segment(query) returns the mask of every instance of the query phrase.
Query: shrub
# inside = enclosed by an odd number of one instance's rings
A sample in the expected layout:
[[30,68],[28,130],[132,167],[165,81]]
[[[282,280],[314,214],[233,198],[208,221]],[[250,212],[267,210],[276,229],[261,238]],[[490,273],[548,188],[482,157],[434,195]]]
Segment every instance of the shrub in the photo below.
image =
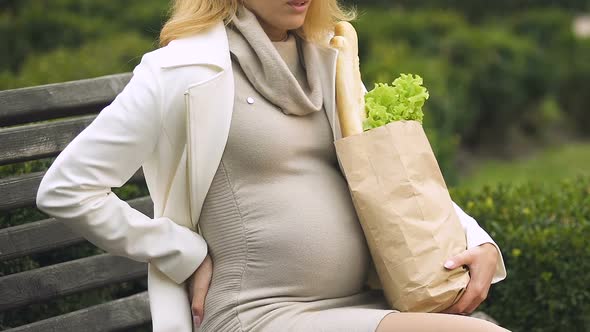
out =
[[[464,142],[474,146],[481,144],[502,144],[508,141],[511,129],[519,126],[528,114],[538,112],[538,104],[547,91],[545,69],[549,67],[540,48],[530,40],[515,36],[501,28],[473,28],[454,31],[440,42],[440,55],[453,69],[454,81],[462,82],[465,90],[461,96],[467,97],[464,103],[466,108],[459,111],[469,114],[470,121],[460,131]],[[453,98],[452,94],[446,98]]]
[[358,21],[353,22],[358,33],[361,52],[361,58],[368,54],[367,46],[384,41],[394,42],[403,41],[410,47],[414,49],[418,49],[428,54],[434,54],[437,52],[440,39],[452,32],[460,29],[464,29],[469,27],[463,16],[458,13],[453,11],[431,10],[420,11],[388,10],[379,10],[372,9],[361,11]]
[[103,18],[94,16],[82,17],[75,12],[59,11],[52,11],[51,15],[47,15],[48,9],[45,2],[35,2],[23,9],[16,16],[0,15],[0,34],[4,47],[10,52],[0,52],[0,68],[16,72],[29,54],[35,52],[44,52],[60,46],[65,47],[78,46],[86,40],[93,40],[114,33],[116,25]]
[[[142,55],[155,47],[153,42],[134,33],[127,33],[108,38],[100,39],[85,44],[79,48],[67,48],[63,47],[57,48],[50,52],[39,55],[30,55],[24,63],[18,75],[6,75],[7,79],[0,81],[0,90],[67,81],[120,73],[129,72],[138,64]],[[4,75],[0,73],[0,79]]]
[[525,119],[536,118],[530,114],[538,112],[553,76],[546,73],[550,67],[538,44],[529,38],[518,36],[499,26],[479,26],[467,23],[457,13],[433,11],[419,13],[395,11],[367,11],[356,24],[359,34],[363,75],[366,82],[380,81],[400,72],[413,72],[421,75],[431,93],[428,112],[434,114],[432,125],[446,135],[459,134],[463,145],[500,144],[508,141],[511,130],[520,126]]
[[587,242],[590,237],[590,177],[581,177],[562,182],[557,190],[545,186],[529,184],[515,187],[503,184],[495,188],[487,187],[479,192],[457,189],[451,190],[452,197],[488,231],[501,248],[508,273],[507,279],[492,287],[489,298],[481,308],[512,331],[587,331],[590,327],[590,296],[588,271],[590,271],[590,247]]
[[167,13],[168,2],[162,1],[129,0],[125,2],[108,2],[93,0],[57,0],[47,1],[23,0],[15,3],[0,4],[0,39],[3,43],[4,49],[10,51],[0,52],[0,71],[18,72],[22,64],[31,53],[49,52],[60,47],[64,48],[78,47],[85,43],[92,43],[98,39],[113,38],[121,34],[132,32],[136,32],[146,39],[155,40]]
[[572,52],[571,60],[569,62],[563,79],[559,81],[558,94],[558,99],[561,106],[565,113],[569,116],[571,121],[577,126],[579,132],[584,135],[590,136],[590,131],[587,129],[590,128],[590,94],[587,92],[590,91],[590,60],[590,39],[578,40]]
[[[545,77],[544,81],[549,91],[556,96],[560,107],[582,134],[588,135],[587,129],[590,125],[590,113],[587,108],[590,103],[589,95],[584,92],[590,90],[590,65],[587,60],[590,56],[590,40],[578,38],[574,35],[572,24],[575,16],[561,10],[536,10],[515,14],[504,20],[511,31],[518,35],[532,40],[543,47],[544,56],[550,65],[541,70]],[[500,24],[495,19],[493,24]]]

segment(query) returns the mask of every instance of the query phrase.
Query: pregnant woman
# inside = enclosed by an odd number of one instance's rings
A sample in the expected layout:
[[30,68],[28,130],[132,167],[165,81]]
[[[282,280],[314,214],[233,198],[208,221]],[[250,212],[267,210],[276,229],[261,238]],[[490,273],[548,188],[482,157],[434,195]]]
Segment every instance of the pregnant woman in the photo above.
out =
[[[444,314],[400,313],[389,308],[381,291],[366,287],[371,259],[345,180],[339,168],[333,142],[340,137],[335,110],[335,64],[337,51],[327,45],[336,20],[351,19],[353,15],[342,10],[336,0],[175,0],[172,16],[161,31],[161,49],[145,54],[124,91],[60,154],[42,181],[37,198],[38,208],[61,220],[105,251],[149,263],[148,287],[154,331],[192,331],[185,316],[193,314],[191,322],[205,332],[243,331],[260,332],[300,331],[351,332],[430,331],[505,331],[490,323],[458,314],[471,313],[485,298],[491,284],[503,279],[506,274],[499,248],[484,230],[455,204],[468,241],[468,250],[446,262],[445,268],[470,267],[471,280],[461,300]],[[147,218],[118,199],[110,189],[122,185],[142,165],[154,207],[154,219]]]

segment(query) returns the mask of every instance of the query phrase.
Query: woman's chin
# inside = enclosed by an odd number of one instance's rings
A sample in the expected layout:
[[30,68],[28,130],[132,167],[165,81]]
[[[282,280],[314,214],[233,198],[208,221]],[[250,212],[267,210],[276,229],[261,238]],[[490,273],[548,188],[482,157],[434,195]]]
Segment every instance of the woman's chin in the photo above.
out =
[[287,30],[296,30],[302,27],[304,22],[304,20],[295,20],[292,22],[283,22],[284,28]]

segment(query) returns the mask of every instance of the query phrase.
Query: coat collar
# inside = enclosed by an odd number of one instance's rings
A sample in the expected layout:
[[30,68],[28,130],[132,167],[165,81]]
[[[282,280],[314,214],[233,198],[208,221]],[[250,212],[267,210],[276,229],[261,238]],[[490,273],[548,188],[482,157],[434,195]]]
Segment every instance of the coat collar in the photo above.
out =
[[177,39],[170,42],[163,50],[165,54],[161,63],[161,68],[170,68],[191,65],[211,65],[226,69],[231,63],[228,42],[224,22],[220,20],[210,28],[197,34]]

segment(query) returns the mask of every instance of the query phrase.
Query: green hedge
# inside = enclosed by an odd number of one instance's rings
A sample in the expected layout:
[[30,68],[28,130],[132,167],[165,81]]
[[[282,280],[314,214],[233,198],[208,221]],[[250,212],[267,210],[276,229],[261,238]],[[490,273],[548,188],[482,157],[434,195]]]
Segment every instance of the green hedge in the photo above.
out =
[[487,187],[479,192],[456,189],[451,191],[453,198],[490,233],[502,250],[508,273],[508,278],[492,287],[488,300],[481,308],[512,331],[590,331],[590,278],[588,274],[590,270],[590,177],[581,177],[561,182],[558,189],[534,185],[523,185],[516,187],[502,184],[495,188]]

